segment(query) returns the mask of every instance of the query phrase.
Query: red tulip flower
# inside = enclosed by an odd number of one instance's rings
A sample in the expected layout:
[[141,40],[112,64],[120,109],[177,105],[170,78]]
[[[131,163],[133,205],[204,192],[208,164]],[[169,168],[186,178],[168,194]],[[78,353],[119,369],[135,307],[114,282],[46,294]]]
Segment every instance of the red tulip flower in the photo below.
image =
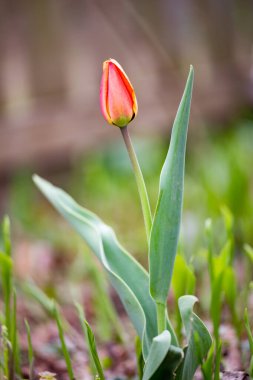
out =
[[135,93],[133,87],[124,71],[117,61],[113,59],[109,59],[103,63],[103,71],[100,89],[100,101],[102,113],[107,121],[112,124],[121,128],[127,126],[130,121],[136,116],[138,107]]

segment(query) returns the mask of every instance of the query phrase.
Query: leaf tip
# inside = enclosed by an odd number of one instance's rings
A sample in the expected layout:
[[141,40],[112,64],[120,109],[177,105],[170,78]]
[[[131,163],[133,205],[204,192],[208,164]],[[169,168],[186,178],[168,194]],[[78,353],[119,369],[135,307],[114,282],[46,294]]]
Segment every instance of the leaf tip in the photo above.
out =
[[194,76],[194,69],[193,65],[190,65],[188,79],[188,81],[193,82]]
[[32,177],[33,182],[36,184],[41,180],[41,177],[36,174],[33,174]]
[[32,179],[36,186],[37,186],[44,194],[46,190],[50,188],[53,188],[53,186],[47,181],[38,175],[36,174],[35,173],[32,177]]

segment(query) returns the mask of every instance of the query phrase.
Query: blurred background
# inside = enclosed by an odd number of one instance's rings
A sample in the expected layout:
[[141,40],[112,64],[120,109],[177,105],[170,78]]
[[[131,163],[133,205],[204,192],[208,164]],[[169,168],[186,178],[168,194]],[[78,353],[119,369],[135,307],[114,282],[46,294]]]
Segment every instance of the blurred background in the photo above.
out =
[[[191,63],[195,68],[195,78],[186,162],[184,206],[180,252],[198,276],[196,293],[200,298],[202,311],[207,312],[210,295],[207,279],[207,261],[204,228],[205,220],[210,217],[214,220],[214,255],[221,251],[226,241],[226,223],[233,226],[238,281],[243,293],[252,279],[252,270],[247,260],[241,261],[244,243],[253,244],[253,24],[253,2],[249,0],[75,0],[1,0],[0,5],[0,215],[10,215],[12,228],[14,264],[18,289],[39,300],[38,291],[24,285],[30,279],[49,296],[57,299],[69,319],[73,318],[73,297],[84,304],[86,314],[100,340],[107,341],[118,330],[114,307],[123,318],[122,308],[102,274],[101,269],[85,245],[44,199],[32,182],[32,174],[37,173],[68,191],[81,204],[96,213],[115,229],[120,241],[142,263],[147,267],[147,245],[137,191],[128,157],[118,128],[107,125],[100,112],[99,90],[103,61],[111,57],[120,62],[134,86],[139,104],[139,114],[129,128],[145,177],[153,211],[155,207],[158,191],[159,175],[169,144],[171,129]],[[45,319],[32,302],[22,303],[23,292],[19,292],[19,318],[28,317],[34,321],[33,336],[40,344],[45,332]],[[113,301],[104,302],[109,292]],[[124,319],[124,331],[128,330],[128,323]],[[50,339],[45,338],[49,344],[49,361],[51,345]],[[243,303],[244,297],[238,296],[238,300]],[[39,338],[35,338],[35,328]]]
[[252,1],[206,0],[199,1],[147,0],[74,1],[60,0],[27,1],[3,0],[0,5],[1,29],[0,47],[1,51],[0,68],[0,123],[0,168],[1,178],[22,167],[57,169],[73,162],[76,156],[101,145],[101,141],[116,139],[119,133],[107,126],[100,114],[98,97],[102,62],[109,57],[117,59],[126,70],[136,90],[140,111],[132,133],[141,136],[167,136],[184,86],[190,64],[194,65],[196,76],[194,92],[191,130],[196,136],[203,135],[203,124],[212,123],[212,131],[218,123],[224,127],[251,110],[253,95]]
[[[158,188],[159,174],[168,146],[171,127],[184,87],[190,64],[195,67],[195,79],[187,158],[182,244],[188,255],[192,255],[201,244],[205,219],[210,216],[217,220],[217,231],[220,231],[221,210],[226,207],[234,214],[236,243],[238,251],[244,242],[253,243],[252,225],[253,205],[252,143],[253,139],[253,44],[252,1],[208,0],[148,0],[84,0],[80,1],[56,0],[30,1],[2,0],[0,7],[0,212],[10,214],[17,250],[29,256],[30,244],[42,250],[61,246],[60,250],[73,251],[74,237],[38,193],[32,182],[32,173],[36,172],[68,190],[80,202],[97,213],[113,226],[123,242],[140,260],[146,262],[145,234],[135,185],[129,162],[118,129],[106,124],[99,109],[99,89],[103,60],[113,57],[120,62],[134,84],[139,104],[139,114],[131,126],[131,133],[143,169],[154,210]],[[30,255],[38,260],[39,255]]]

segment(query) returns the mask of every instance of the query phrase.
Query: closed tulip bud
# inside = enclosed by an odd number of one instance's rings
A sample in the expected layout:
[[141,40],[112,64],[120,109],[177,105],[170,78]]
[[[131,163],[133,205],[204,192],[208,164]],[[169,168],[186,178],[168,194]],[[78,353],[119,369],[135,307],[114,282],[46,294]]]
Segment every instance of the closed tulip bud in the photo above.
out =
[[107,121],[112,124],[121,128],[127,126],[130,121],[136,116],[138,107],[137,106],[137,102],[134,90],[127,76],[122,68],[117,61],[113,59],[109,59],[103,63],[103,71],[100,89],[100,101],[102,113]]

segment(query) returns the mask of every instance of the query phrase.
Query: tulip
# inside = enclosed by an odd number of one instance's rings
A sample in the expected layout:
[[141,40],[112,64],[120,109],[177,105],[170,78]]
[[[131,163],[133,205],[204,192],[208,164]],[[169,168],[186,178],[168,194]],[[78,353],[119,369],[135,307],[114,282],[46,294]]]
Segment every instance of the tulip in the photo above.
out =
[[137,101],[133,87],[124,71],[117,61],[113,59],[109,59],[103,63],[103,71],[100,89],[100,102],[103,115],[109,123],[122,128],[128,125],[129,122],[134,118],[137,113]]

